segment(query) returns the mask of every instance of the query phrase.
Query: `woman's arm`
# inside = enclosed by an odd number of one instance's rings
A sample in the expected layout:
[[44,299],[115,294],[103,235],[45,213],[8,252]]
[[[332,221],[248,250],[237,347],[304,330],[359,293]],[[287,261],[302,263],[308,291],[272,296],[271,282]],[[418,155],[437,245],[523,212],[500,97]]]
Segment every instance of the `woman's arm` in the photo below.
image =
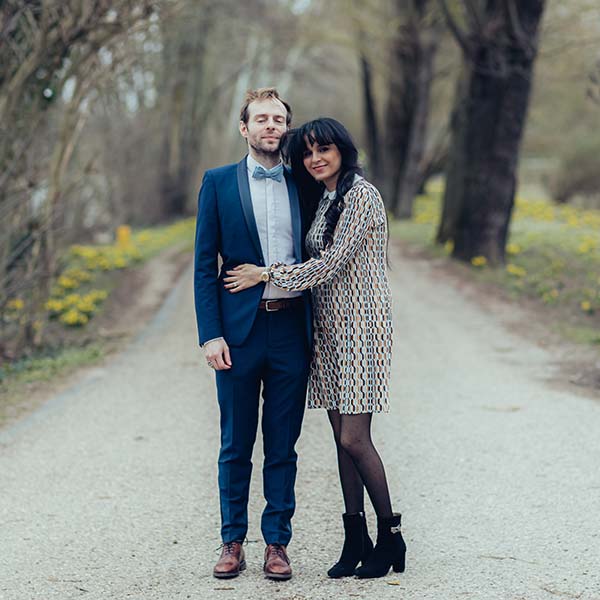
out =
[[370,185],[366,185],[362,182],[350,189],[345,199],[346,205],[341,214],[334,233],[332,244],[322,252],[320,258],[312,258],[302,264],[288,265],[274,265],[271,269],[271,280],[276,286],[289,291],[299,291],[311,288],[331,280],[338,274],[356,253],[362,244],[375,219],[373,213],[378,199],[376,190]]
[[[353,187],[346,196],[346,205],[335,228],[332,245],[322,252],[320,258],[312,258],[303,263],[291,265],[275,264],[270,267],[270,281],[280,288],[290,291],[302,291],[324,283],[334,278],[355,254],[365,238],[374,220],[373,212],[378,199],[375,187],[361,183]],[[228,277],[223,278],[230,292],[235,293],[256,285],[262,281],[261,277],[267,269],[255,265],[245,264],[227,272]]]

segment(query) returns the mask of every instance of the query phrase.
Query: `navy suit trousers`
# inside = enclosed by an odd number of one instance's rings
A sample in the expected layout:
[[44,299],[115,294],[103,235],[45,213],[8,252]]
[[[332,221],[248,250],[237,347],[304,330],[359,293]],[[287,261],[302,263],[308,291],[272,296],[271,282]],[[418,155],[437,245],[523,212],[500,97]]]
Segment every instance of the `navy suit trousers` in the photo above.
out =
[[291,537],[291,520],[295,507],[294,491],[297,457],[295,445],[300,433],[304,412],[310,353],[306,335],[306,314],[301,302],[294,308],[272,312],[259,310],[250,333],[242,345],[230,347],[232,369],[215,372],[221,419],[221,445],[218,467],[223,543],[246,538],[248,523],[247,508],[252,466],[251,458],[258,425],[260,391],[262,386],[262,424],[264,456],[263,482],[266,505],[262,516],[261,527],[265,542],[287,545]]

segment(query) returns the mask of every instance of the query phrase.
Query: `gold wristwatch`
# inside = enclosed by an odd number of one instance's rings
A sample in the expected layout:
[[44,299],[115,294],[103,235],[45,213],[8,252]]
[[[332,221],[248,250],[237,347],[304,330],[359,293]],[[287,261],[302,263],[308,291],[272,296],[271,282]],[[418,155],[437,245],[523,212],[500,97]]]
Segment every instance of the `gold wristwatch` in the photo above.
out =
[[261,273],[260,277],[261,281],[266,283],[270,281],[271,275],[271,269],[272,268],[268,267]]

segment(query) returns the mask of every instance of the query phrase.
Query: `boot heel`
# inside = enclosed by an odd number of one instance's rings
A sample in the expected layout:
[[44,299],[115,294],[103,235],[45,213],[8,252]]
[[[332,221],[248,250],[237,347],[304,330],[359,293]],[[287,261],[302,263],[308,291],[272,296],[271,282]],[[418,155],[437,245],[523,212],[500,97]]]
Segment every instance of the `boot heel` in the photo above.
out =
[[393,563],[393,571],[397,573],[403,573],[405,570],[405,555],[403,555],[401,559]]

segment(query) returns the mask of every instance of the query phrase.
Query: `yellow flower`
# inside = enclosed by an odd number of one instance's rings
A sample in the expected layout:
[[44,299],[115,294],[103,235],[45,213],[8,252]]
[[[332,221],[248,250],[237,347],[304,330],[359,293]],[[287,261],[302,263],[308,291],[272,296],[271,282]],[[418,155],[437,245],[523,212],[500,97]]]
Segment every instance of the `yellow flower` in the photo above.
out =
[[63,275],[59,277],[58,281],[58,285],[63,288],[66,289],[74,289],[78,287],[79,285],[78,281],[70,277]]
[[587,301],[582,301],[580,305],[581,309],[585,312],[590,312],[592,311],[592,307],[590,302],[586,300]]
[[78,245],[74,245],[70,247],[70,252],[73,256],[80,257],[86,259],[93,259],[97,257],[98,253],[98,249],[88,246]]
[[72,308],[60,316],[60,321],[65,324],[69,326],[74,326],[85,325],[89,320],[88,316],[80,312],[76,308]]
[[72,279],[79,283],[91,281],[93,278],[92,274],[85,270],[77,268],[70,268],[63,272],[62,276]]
[[127,225],[120,225],[116,230],[116,244],[119,246],[128,246],[131,242],[131,228]]
[[111,262],[104,256],[100,256],[96,262],[98,268],[103,269],[101,270],[107,271],[111,269]]
[[63,300],[65,308],[66,307],[71,307],[76,306],[79,301],[81,300],[81,296],[78,294],[68,294]]
[[45,308],[50,312],[56,314],[61,312],[65,306],[63,301],[58,299],[50,298],[45,304]]
[[121,255],[120,257],[116,257],[113,262],[114,267],[119,268],[117,269],[125,268],[128,264],[126,260]]
[[76,304],[76,309],[82,313],[86,314],[90,314],[95,313],[96,307],[93,301],[88,298],[84,297]]
[[519,277],[524,277],[527,273],[525,269],[514,264],[510,263],[506,265],[506,271],[512,275]]
[[16,298],[11,300],[7,303],[7,308],[10,310],[19,311],[23,309],[24,307],[24,302],[21,298]]
[[82,298],[85,300],[89,300],[93,302],[102,301],[107,298],[108,294],[105,290],[98,290],[96,289],[91,291]]
[[514,243],[509,243],[506,248],[507,253],[511,255],[515,255],[520,253],[521,252],[521,248],[518,244]]
[[479,255],[481,256],[476,256],[471,259],[471,264],[476,267],[481,267],[486,265],[487,261],[486,257]]

